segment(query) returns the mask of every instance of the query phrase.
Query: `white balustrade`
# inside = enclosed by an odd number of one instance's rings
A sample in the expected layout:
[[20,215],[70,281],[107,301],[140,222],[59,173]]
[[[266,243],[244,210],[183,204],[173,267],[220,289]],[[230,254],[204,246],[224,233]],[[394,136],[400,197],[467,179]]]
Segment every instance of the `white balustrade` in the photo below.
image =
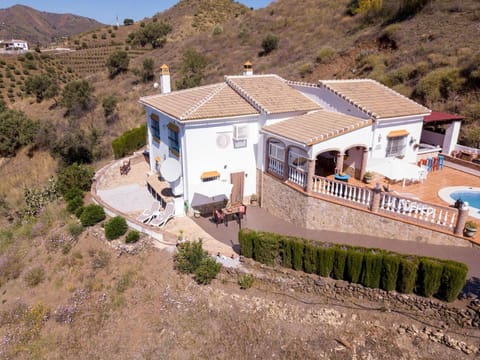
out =
[[295,167],[289,166],[289,175],[288,180],[303,187],[306,185],[306,181],[307,175],[304,170],[299,170],[299,169]]
[[414,199],[403,198],[392,194],[385,193],[381,195],[380,209],[384,211],[407,216],[428,224],[433,224],[450,229],[453,229],[456,223],[456,218],[458,214],[458,210],[426,203],[424,203]]
[[353,185],[347,183],[329,179],[323,177],[315,176],[313,178],[313,184],[312,191],[319,194],[332,196],[350,202],[360,204],[369,207],[371,203],[372,199],[372,192],[370,189]]
[[284,162],[281,161],[271,157],[269,159],[269,165],[268,170],[271,172],[275,173],[275,174],[280,176],[283,177],[284,173]]

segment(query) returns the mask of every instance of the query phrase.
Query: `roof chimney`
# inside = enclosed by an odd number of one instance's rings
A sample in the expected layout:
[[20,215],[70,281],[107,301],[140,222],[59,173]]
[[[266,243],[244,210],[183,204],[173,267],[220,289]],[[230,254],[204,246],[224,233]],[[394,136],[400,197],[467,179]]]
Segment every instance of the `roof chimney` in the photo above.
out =
[[244,67],[243,74],[245,76],[249,76],[253,75],[253,70],[252,63],[249,61],[248,61],[244,63]]
[[161,67],[160,84],[160,89],[162,94],[166,94],[171,92],[171,87],[170,74],[168,66],[164,63]]

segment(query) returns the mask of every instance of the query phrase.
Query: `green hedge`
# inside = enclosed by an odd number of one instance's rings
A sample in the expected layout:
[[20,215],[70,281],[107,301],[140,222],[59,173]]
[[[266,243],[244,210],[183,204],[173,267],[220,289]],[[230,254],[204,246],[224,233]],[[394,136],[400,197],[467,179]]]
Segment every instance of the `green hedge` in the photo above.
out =
[[147,130],[146,123],[137,128],[132,129],[127,131],[117,138],[112,141],[112,147],[115,158],[121,158],[132,153],[134,151],[146,145]]
[[431,297],[438,292],[441,284],[441,279],[444,265],[439,262],[438,261],[426,258],[421,258],[418,269],[417,278],[417,287],[416,291],[419,295],[427,297]]
[[360,283],[364,286],[372,288],[380,288],[380,283],[382,271],[383,257],[383,253],[366,253],[363,258],[362,275]]
[[316,248],[316,264],[317,274],[324,277],[330,277],[332,273],[334,261],[335,253],[333,248],[322,248]]
[[108,240],[113,240],[118,238],[126,233],[128,229],[128,226],[126,221],[123,217],[119,216],[116,216],[107,221],[104,226],[105,231],[105,235]]
[[83,208],[80,218],[81,223],[85,227],[94,225],[105,219],[106,216],[104,210],[101,206],[95,204],[91,204]]
[[353,283],[357,283],[359,282],[362,269],[363,253],[350,248],[347,252],[345,267],[345,277],[344,275],[345,280]]
[[431,258],[401,255],[383,250],[354,247],[343,245],[332,245],[327,243],[313,242],[304,239],[291,237],[265,232],[258,232],[243,228],[239,233],[239,241],[242,255],[250,257],[259,262],[269,265],[280,263],[285,267],[334,278],[362,284],[367,287],[376,288],[381,288],[388,291],[396,290],[402,293],[414,293],[428,297],[433,296],[446,301],[451,301],[455,300],[463,287],[468,273],[468,267],[462,263]]
[[341,248],[336,248],[334,251],[334,259],[332,273],[332,277],[335,279],[339,280],[343,280],[344,278],[345,268],[345,264],[347,255],[347,251]]
[[380,284],[380,288],[387,291],[391,291],[396,289],[397,285],[397,281],[399,269],[400,260],[398,256],[392,255],[384,255],[382,259],[382,268]]

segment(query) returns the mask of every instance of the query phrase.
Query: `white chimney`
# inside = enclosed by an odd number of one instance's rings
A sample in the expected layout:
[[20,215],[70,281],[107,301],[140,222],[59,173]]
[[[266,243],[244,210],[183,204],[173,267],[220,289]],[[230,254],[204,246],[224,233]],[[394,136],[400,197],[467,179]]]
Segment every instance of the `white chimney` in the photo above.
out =
[[161,67],[160,84],[160,89],[162,94],[166,94],[171,92],[171,87],[170,74],[168,66],[164,63]]
[[252,63],[250,61],[246,61],[244,65],[243,75],[245,76],[249,76],[253,75],[253,70]]

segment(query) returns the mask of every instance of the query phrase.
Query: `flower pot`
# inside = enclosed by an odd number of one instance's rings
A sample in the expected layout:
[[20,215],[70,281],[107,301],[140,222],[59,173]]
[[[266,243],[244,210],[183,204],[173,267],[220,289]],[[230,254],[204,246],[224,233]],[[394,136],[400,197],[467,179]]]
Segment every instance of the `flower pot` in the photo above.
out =
[[467,237],[474,237],[477,231],[477,229],[476,228],[466,227],[464,229],[464,235]]
[[363,179],[366,184],[370,184],[372,182],[373,178],[374,177],[368,176],[364,176],[364,178]]

